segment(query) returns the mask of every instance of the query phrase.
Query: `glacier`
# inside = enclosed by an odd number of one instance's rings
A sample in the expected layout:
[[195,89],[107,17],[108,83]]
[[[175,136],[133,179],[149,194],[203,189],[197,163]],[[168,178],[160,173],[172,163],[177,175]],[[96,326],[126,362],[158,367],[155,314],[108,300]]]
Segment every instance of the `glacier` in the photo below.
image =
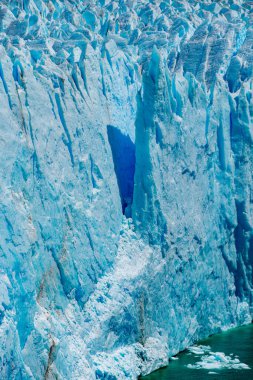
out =
[[172,356],[208,335],[252,321],[253,311],[253,10],[252,1],[236,0],[117,0],[1,0],[0,5],[0,174],[0,379],[118,380],[135,379],[167,364]]

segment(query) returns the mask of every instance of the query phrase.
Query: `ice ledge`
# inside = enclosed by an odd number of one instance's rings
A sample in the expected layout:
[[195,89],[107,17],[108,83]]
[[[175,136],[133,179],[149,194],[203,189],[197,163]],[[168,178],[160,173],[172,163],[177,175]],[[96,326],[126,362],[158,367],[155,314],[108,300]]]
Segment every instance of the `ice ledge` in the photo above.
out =
[[[145,376],[169,364],[168,348],[167,344],[156,338],[151,337],[146,340],[145,345],[138,343],[128,346],[123,347],[110,353],[100,352],[93,357],[93,362],[97,369],[95,373],[97,379],[123,380],[125,379],[136,380],[141,375]],[[246,365],[222,354],[220,356],[216,356],[221,353],[210,352],[210,357],[207,357],[206,351],[202,349],[203,346],[189,346],[184,348],[197,355],[205,355],[195,366],[191,366],[191,368],[207,368],[207,369],[224,367],[238,369],[245,369]],[[211,364],[205,366],[206,362]],[[228,328],[223,329],[227,330]]]
[[[144,284],[147,269],[157,256],[155,247],[151,248],[137,236],[132,220],[123,216],[122,221],[121,235],[115,264],[111,269],[98,283],[94,292],[85,306],[84,315],[88,322],[87,329],[88,333],[84,339],[87,344],[87,349],[90,353],[94,379],[122,380],[127,379],[135,380],[141,375],[146,375],[169,364],[170,355],[175,355],[180,351],[189,347],[195,342],[193,337],[186,339],[181,346],[176,349],[168,346],[168,334],[156,328],[153,332],[153,336],[142,336],[142,330],[137,335],[138,339],[131,344],[120,342],[119,337],[109,327],[110,320],[115,319],[122,326],[123,317],[126,310],[130,310],[134,316],[134,309],[139,300],[133,296],[135,290]],[[251,323],[249,306],[245,301],[237,304],[237,320],[240,325]],[[224,331],[237,326],[233,324],[218,326],[213,321],[212,331]],[[141,318],[138,323],[141,325]]]
[[[146,341],[144,347],[142,344],[138,343],[117,350],[110,354],[104,353],[98,353],[93,359],[95,364],[100,368],[96,370],[96,379],[104,379],[107,375],[111,376],[111,379],[127,379],[136,380],[139,375],[146,375],[164,366],[168,365],[168,349],[167,344],[159,340],[160,339],[150,337]],[[122,377],[124,373],[126,377]]]

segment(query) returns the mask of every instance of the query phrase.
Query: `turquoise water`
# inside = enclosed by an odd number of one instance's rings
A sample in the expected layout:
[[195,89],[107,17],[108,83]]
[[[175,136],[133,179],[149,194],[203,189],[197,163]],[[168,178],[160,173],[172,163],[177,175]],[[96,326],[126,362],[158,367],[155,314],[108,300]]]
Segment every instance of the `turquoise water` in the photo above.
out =
[[[185,351],[177,355],[178,360],[171,361],[168,367],[159,370],[147,376],[140,378],[144,380],[206,380],[210,379],[229,380],[253,380],[253,324],[237,328],[236,328],[220,334],[214,335],[209,338],[198,343],[197,345],[201,345],[210,346],[212,352],[221,352],[235,359],[237,354],[240,362],[248,365],[251,369],[197,369],[187,368],[187,365],[194,365],[201,360],[201,355],[190,354],[189,351]],[[210,372],[215,372],[215,374],[210,374]]]

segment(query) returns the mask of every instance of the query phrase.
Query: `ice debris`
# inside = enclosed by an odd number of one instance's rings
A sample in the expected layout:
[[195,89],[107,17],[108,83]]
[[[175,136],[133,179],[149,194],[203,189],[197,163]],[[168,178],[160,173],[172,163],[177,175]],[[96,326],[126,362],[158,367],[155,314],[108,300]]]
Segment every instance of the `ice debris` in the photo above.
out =
[[[201,360],[196,362],[195,364],[188,364],[186,368],[195,369],[203,369],[212,370],[229,369],[239,370],[241,369],[245,370],[250,368],[247,364],[243,363],[242,364],[238,358],[233,358],[233,354],[227,355],[221,352],[212,352],[210,346],[204,346],[201,345],[197,346],[193,346],[189,348],[190,352],[191,352],[197,355],[202,355]],[[209,374],[216,374],[216,372],[209,372]]]

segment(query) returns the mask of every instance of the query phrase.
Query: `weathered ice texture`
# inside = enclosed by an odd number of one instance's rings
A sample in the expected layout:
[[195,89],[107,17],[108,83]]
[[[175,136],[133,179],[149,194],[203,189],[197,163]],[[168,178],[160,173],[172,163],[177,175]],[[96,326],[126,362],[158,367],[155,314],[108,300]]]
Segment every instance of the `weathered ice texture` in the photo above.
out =
[[1,0],[0,5],[0,284],[0,378],[5,380],[93,380],[98,379],[115,380],[134,379],[168,363],[170,357],[199,339],[233,326],[251,322],[253,311],[253,9],[252,1],[234,0],[209,1],[181,0]]

